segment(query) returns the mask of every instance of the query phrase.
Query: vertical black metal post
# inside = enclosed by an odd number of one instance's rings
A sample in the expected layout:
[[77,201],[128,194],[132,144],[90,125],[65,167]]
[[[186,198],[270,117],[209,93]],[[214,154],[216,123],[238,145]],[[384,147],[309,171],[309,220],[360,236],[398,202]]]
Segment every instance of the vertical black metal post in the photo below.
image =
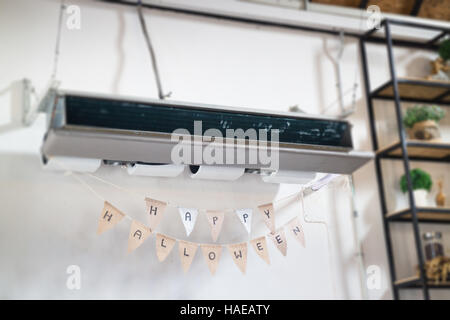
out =
[[[382,219],[387,250],[391,283],[391,287],[393,294],[393,298],[398,301],[399,297],[398,289],[394,284],[396,278],[394,258],[392,247],[392,243],[389,226],[389,222],[386,218],[387,210],[381,165],[380,158],[376,154],[375,162],[376,176],[381,205]],[[370,82],[370,78],[367,60],[367,55],[365,47],[364,38],[359,39],[360,52],[366,97],[366,103],[368,107],[369,120],[372,144],[373,150],[375,151],[379,149],[377,134],[376,130],[375,117],[373,105],[373,100],[371,96]]]
[[407,147],[407,143],[402,118],[403,120],[402,114],[400,97],[399,93],[397,77],[396,75],[392,41],[389,20],[385,20],[385,33],[390,72],[394,95],[396,115],[397,124],[402,152],[402,157],[408,188],[408,196],[412,217],[413,227],[416,249],[420,271],[420,280],[422,284],[424,299],[429,300],[429,292],[424,270],[424,260],[421,239],[417,214],[417,210],[414,197],[410,172],[409,160]]

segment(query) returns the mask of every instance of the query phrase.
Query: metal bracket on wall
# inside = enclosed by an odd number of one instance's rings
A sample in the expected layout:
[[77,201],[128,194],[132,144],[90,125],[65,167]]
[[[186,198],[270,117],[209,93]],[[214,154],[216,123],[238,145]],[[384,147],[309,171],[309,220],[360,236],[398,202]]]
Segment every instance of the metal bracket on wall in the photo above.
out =
[[39,113],[47,113],[50,99],[54,98],[56,94],[56,89],[60,82],[55,82],[49,85],[50,89],[43,91],[47,93],[39,98],[36,92],[35,88],[32,84],[31,80],[25,78],[22,80],[23,84],[22,101],[22,124],[25,126],[31,126],[36,119]]

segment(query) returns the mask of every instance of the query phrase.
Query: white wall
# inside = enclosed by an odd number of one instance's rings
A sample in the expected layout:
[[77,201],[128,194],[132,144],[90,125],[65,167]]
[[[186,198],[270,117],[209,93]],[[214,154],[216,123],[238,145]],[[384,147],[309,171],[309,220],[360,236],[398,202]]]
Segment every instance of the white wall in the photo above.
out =
[[[39,162],[39,149],[45,128],[43,116],[30,128],[21,128],[21,78],[30,78],[39,93],[47,83],[51,72],[59,4],[56,0],[29,1],[0,0],[0,38],[2,42],[0,53],[0,201],[3,207],[0,219],[0,297],[5,298],[250,298],[254,299],[271,298],[363,298],[355,253],[357,245],[353,238],[349,188],[341,183],[310,197],[306,204],[312,219],[327,219],[332,247],[328,246],[326,229],[320,224],[304,224],[308,248],[302,249],[288,238],[288,256],[284,259],[270,243],[271,266],[266,266],[250,249],[247,276],[242,276],[225,251],[215,277],[209,275],[203,257],[198,253],[188,274],[183,276],[175,249],[164,263],[156,262],[153,237],[130,255],[125,255],[129,223],[125,220],[113,230],[99,237],[95,235],[97,218],[103,203],[69,176],[42,171]],[[336,100],[334,67],[323,51],[325,43],[336,49],[336,38],[319,35],[146,10],[146,19],[158,57],[164,90],[172,92],[172,99],[273,110],[285,110],[295,104],[309,113],[321,113]],[[81,6],[81,30],[63,29],[58,78],[67,89],[148,97],[157,97],[150,61],[133,7],[75,0],[67,3]],[[123,186],[156,198],[196,207],[215,207],[221,201],[232,207],[256,205],[298,190],[298,186],[263,184],[256,176],[247,176],[236,182],[198,182],[184,176],[177,180],[131,177],[119,168],[101,168],[97,175]],[[369,299],[390,298],[388,270],[373,163],[355,172],[356,202],[359,217],[357,222],[364,251],[365,266],[377,264],[382,270],[382,289],[368,291]],[[355,77],[359,85],[356,98],[358,110],[351,118],[356,149],[371,150],[357,47],[355,40],[347,39],[343,60],[343,84],[345,90],[352,87]],[[129,215],[146,222],[142,201],[83,176],[105,198],[112,200]],[[236,217],[228,216],[220,239],[221,243],[246,240],[245,232]],[[170,209],[159,230],[183,239],[185,233],[175,209]],[[82,290],[72,292],[65,287],[66,267],[73,263],[82,268]],[[375,79],[386,77],[384,48],[374,48],[371,54]],[[209,231],[205,217],[200,217],[190,240],[209,242]],[[299,214],[299,203],[290,203],[279,214],[279,222]],[[257,233],[262,222],[255,218],[254,226]],[[335,103],[326,113],[333,114],[337,111]],[[346,95],[346,105],[351,104],[351,95]]]

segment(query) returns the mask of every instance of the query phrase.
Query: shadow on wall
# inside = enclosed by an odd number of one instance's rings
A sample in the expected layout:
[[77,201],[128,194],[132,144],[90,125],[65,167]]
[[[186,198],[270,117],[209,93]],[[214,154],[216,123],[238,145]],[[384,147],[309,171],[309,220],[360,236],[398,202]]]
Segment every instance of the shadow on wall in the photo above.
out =
[[0,104],[1,108],[0,113],[0,134],[14,130],[22,127],[22,121],[23,105],[22,103],[23,97],[22,97],[24,85],[22,80],[13,81],[9,86],[4,88],[0,89]]

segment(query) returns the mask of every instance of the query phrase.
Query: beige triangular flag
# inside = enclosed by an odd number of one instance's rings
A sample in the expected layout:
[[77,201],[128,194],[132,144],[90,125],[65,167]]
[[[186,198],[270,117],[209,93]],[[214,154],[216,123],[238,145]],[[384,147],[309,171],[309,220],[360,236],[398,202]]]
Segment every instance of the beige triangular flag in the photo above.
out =
[[221,230],[223,224],[224,218],[224,212],[220,211],[207,211],[206,214],[209,223],[211,228],[211,235],[214,242],[216,242]]
[[222,249],[222,246],[218,245],[212,245],[202,244],[201,247],[205,260],[212,275],[214,275],[217,269]]
[[160,262],[164,261],[171,251],[175,244],[176,240],[165,235],[158,233],[156,235],[156,251],[158,259]]
[[129,237],[128,244],[128,253],[134,250],[142,244],[145,240],[151,233],[151,230],[147,227],[141,223],[135,220],[133,220],[131,224]]
[[234,261],[243,274],[245,274],[246,270],[247,256],[247,242],[243,242],[245,243],[234,244],[232,245],[228,245],[228,249]]
[[104,203],[104,207],[101,214],[99,218],[99,222],[97,232],[99,235],[104,232],[110,229],[120,221],[122,220],[125,215],[125,214],[110,204],[109,202],[105,201]]
[[267,244],[265,236],[262,236],[262,237],[251,240],[251,243],[254,249],[259,256],[260,257],[268,264],[270,265],[270,260],[268,251]]
[[287,226],[288,229],[291,234],[300,242],[303,247],[305,247],[305,239],[303,229],[298,218],[299,217],[296,217],[290,221]]
[[274,211],[273,204],[266,204],[264,205],[258,206],[259,211],[262,213],[263,219],[270,232],[273,233],[275,232],[275,216]]
[[191,264],[195,255],[198,245],[195,243],[179,240],[179,253],[182,266],[183,269],[185,273],[188,271]]
[[274,243],[283,255],[284,256],[286,256],[287,252],[287,242],[283,227],[276,231],[278,232],[272,233],[270,235]]
[[151,230],[155,230],[157,226],[160,222],[164,213],[167,204],[164,202],[148,198],[145,198],[146,206],[147,213],[149,217],[149,226]]

